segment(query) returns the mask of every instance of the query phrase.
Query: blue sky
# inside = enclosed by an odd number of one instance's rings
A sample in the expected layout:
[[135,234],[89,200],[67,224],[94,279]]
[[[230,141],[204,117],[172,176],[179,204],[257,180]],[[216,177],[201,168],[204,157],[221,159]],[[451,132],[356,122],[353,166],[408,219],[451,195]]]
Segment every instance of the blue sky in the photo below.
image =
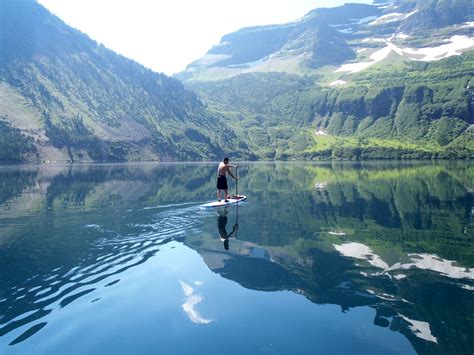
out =
[[339,6],[346,2],[372,3],[372,0],[204,0],[197,1],[187,0],[39,0],[40,3],[67,23],[87,34],[92,38],[119,53],[133,59],[155,71],[163,72],[169,75],[184,70],[187,65],[202,56],[226,34],[247,26],[283,23],[298,19],[314,8]]

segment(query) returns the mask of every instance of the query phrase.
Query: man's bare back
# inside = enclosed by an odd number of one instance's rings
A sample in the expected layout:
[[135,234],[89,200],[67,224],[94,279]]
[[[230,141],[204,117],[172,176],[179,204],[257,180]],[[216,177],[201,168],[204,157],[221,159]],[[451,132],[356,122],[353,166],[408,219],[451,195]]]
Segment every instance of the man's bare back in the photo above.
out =
[[230,167],[234,167],[234,165],[226,164],[224,162],[220,162],[220,163],[218,167],[218,175],[223,176],[227,176],[227,172],[228,174],[235,178],[230,171]]

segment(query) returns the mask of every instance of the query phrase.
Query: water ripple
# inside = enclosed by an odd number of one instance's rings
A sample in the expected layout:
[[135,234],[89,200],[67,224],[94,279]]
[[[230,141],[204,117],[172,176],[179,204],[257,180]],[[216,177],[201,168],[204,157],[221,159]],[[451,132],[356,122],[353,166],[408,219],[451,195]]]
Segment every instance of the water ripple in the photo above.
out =
[[[1,302],[7,306],[0,318],[0,338],[10,333],[13,339],[9,345],[14,345],[22,342],[36,334],[47,325],[47,316],[54,311],[58,311],[85,296],[94,293],[100,288],[111,287],[120,281],[119,275],[131,268],[144,263],[158,253],[160,246],[175,240],[181,240],[195,231],[202,222],[202,218],[210,214],[194,206],[177,209],[161,209],[169,206],[155,206],[161,210],[154,214],[148,222],[126,224],[125,232],[119,232],[108,226],[93,224],[85,225],[88,235],[93,235],[93,240],[88,249],[84,251],[84,255],[76,265],[68,270],[58,267],[24,281],[24,284],[13,287],[2,297]],[[96,301],[101,298],[96,295],[92,300]]]

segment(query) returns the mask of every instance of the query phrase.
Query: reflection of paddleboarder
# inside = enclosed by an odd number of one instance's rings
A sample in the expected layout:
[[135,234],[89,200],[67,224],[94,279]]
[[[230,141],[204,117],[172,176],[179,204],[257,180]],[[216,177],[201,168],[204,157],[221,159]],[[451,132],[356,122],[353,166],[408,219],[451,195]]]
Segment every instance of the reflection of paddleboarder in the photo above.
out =
[[235,235],[238,229],[238,223],[235,223],[231,232],[227,233],[226,227],[228,220],[227,214],[226,216],[227,211],[223,212],[225,213],[220,213],[218,217],[217,223],[218,225],[218,231],[221,241],[223,241],[224,247],[227,250],[229,250],[229,238],[234,237],[235,239]]

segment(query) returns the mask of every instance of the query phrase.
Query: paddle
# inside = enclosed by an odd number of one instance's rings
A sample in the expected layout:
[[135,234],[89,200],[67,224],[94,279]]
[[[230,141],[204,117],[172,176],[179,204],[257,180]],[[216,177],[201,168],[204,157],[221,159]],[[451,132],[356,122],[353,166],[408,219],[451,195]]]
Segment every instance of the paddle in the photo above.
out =
[[[235,230],[235,238],[237,238],[238,229],[239,227],[238,222],[239,204],[238,202],[237,204],[236,209],[236,221],[234,226]],[[236,196],[237,200],[239,198],[238,191],[238,166],[236,166]]]
[[238,199],[238,166],[236,166],[236,195]]

